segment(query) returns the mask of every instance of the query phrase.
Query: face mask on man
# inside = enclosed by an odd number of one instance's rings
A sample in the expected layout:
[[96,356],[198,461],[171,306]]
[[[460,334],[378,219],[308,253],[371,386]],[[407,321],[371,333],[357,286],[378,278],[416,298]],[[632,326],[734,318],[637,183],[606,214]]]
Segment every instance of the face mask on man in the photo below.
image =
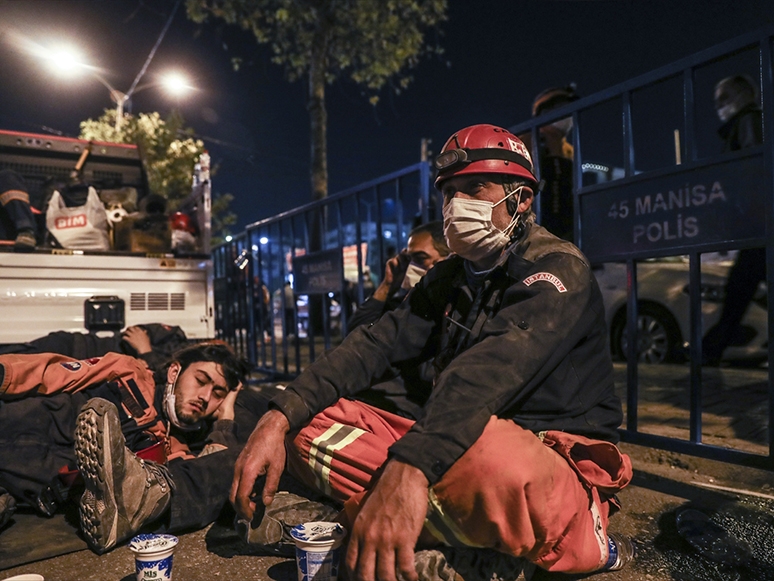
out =
[[573,121],[572,117],[568,117],[561,119],[554,122],[550,125],[559,131],[565,136],[569,134],[573,126]]
[[414,287],[427,272],[427,270],[413,263],[410,263],[407,268],[401,286],[402,289],[409,290]]
[[717,109],[716,111],[718,116],[720,120],[724,123],[733,117],[740,109],[739,104],[732,102]]
[[754,102],[753,98],[750,94],[735,87],[731,84],[726,83],[718,86],[715,92],[714,101],[716,113],[723,124],[733,117],[747,105]]
[[520,204],[522,185],[496,203],[486,201],[463,198],[454,198],[443,208],[444,226],[444,232],[449,248],[454,252],[473,263],[477,263],[503,249],[509,242],[511,233],[518,222],[518,214],[515,214],[511,221],[504,231],[499,230],[492,222],[492,216],[494,208],[518,192]]
[[177,380],[179,376],[179,371],[173,382],[166,384],[164,399],[164,406],[167,417],[174,426],[184,431],[192,431],[200,429],[202,425],[202,421],[199,421],[194,424],[186,424],[179,419],[176,410],[176,400],[175,389]]

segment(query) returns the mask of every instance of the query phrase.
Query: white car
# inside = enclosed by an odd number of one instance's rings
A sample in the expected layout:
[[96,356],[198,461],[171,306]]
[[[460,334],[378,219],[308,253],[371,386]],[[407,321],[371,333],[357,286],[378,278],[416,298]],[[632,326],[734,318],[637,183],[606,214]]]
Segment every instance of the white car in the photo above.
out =
[[[642,261],[637,263],[638,298],[638,349],[640,361],[652,363],[677,362],[684,361],[689,353],[690,327],[689,266],[687,259],[680,257]],[[624,360],[627,346],[626,319],[626,263],[607,263],[593,267],[603,296],[606,318],[610,331],[611,351],[615,359]],[[723,360],[760,364],[767,360],[768,351],[767,298],[765,283],[761,283],[757,293],[747,310],[738,331],[723,355]],[[727,275],[733,263],[730,256],[721,261],[701,262],[702,336],[718,321],[721,313]]]

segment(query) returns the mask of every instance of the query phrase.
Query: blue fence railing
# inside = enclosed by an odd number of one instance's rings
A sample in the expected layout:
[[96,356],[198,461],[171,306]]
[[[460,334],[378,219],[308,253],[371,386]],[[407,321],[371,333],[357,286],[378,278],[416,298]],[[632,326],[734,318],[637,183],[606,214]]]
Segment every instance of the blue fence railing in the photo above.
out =
[[386,260],[406,246],[408,234],[413,227],[440,216],[441,205],[431,190],[429,164],[422,162],[290,211],[250,224],[244,232],[213,250],[217,334],[245,355],[257,369],[280,375],[294,375],[326,349],[336,344],[347,331],[349,317],[354,307],[368,297],[370,289],[379,282]]
[[[774,285],[774,87],[772,79],[772,48],[774,29],[770,27],[727,42],[510,128],[516,134],[531,133],[536,169],[543,167],[538,144],[541,128],[571,115],[573,122],[573,206],[575,242],[599,269],[625,262],[626,303],[619,314],[622,323],[621,344],[625,344],[627,364],[626,426],[621,437],[633,443],[774,470],[774,433],[771,428],[774,415],[774,382],[769,368],[765,402],[749,402],[750,406],[763,404],[768,455],[706,444],[702,435],[705,388],[702,371],[702,343],[710,310],[718,314],[723,290],[708,259],[714,253],[728,254],[741,249],[766,248],[766,287],[750,310],[758,311],[762,320],[758,333],[763,356],[771,362],[774,349],[771,339],[774,317],[769,309]],[[648,325],[655,324],[654,307],[645,293],[646,285],[653,285],[653,272],[666,272],[668,256],[673,264],[683,258],[686,278],[678,290],[685,307],[685,342],[690,366],[689,438],[684,440],[641,432],[638,408],[642,394],[638,373],[648,337]],[[713,104],[714,86],[721,78],[745,73],[759,86],[763,112],[763,145],[721,155],[722,143]],[[731,390],[722,396],[731,401],[740,396]],[[667,321],[678,328],[680,320]]]

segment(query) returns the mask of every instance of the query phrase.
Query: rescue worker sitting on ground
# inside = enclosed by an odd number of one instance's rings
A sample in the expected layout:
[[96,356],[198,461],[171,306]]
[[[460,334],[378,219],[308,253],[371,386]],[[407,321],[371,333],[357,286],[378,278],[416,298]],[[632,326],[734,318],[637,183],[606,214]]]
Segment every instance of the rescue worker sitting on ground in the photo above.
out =
[[[143,361],[113,352],[101,358],[78,360],[56,354],[0,355],[0,484],[19,502],[27,502],[50,516],[71,493],[59,485],[57,474],[63,466],[78,468],[86,486],[80,501],[81,528],[88,544],[96,553],[102,553],[136,533],[143,526],[153,523],[156,530],[172,531],[204,526],[215,520],[226,501],[231,480],[230,474],[239,449],[235,425],[235,401],[247,367],[224,343],[200,343],[177,352],[158,383]],[[142,460],[136,453],[158,460]]]
[[[493,125],[477,125],[457,131],[447,142],[436,162],[436,187],[444,194],[444,233],[454,255],[434,266],[399,306],[370,326],[361,326],[274,397],[237,460],[231,498],[242,518],[259,520],[264,512],[275,519],[271,506],[283,469],[343,503],[349,537],[345,563],[350,579],[490,579],[493,574],[515,579],[522,567],[540,567],[549,571],[579,573],[619,569],[632,557],[632,542],[607,530],[609,517],[618,507],[615,494],[631,481],[631,461],[615,447],[623,411],[614,389],[602,298],[586,257],[571,243],[557,238],[535,223],[531,208],[536,186],[529,153],[517,136]],[[433,391],[424,404],[424,415],[416,422],[349,399],[395,363],[433,359],[436,370]]]

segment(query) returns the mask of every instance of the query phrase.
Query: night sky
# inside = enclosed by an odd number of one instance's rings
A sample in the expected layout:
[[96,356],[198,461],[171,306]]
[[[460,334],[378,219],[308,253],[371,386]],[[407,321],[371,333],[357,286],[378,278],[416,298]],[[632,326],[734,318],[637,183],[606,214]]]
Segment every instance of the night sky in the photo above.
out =
[[[588,95],[774,22],[774,3],[770,0],[532,0],[449,0],[448,21],[441,25],[441,37],[434,37],[445,49],[444,55],[423,61],[414,72],[414,83],[398,97],[386,91],[374,108],[356,85],[346,79],[328,87],[330,194],[419,161],[421,138],[432,138],[431,150],[437,151],[451,132],[471,124],[484,122],[510,126],[528,119],[532,97],[546,87],[576,82],[579,94]],[[137,93],[132,102],[133,112],[157,110],[164,114],[175,106],[205,142],[219,170],[213,181],[214,192],[232,192],[240,227],[309,201],[309,136],[304,83],[286,83],[281,68],[271,63],[268,48],[257,45],[251,34],[216,21],[201,26],[188,21],[182,4],[148,71],[147,80],[170,67],[186,72],[198,91],[174,103],[155,87]],[[68,81],[53,77],[35,58],[22,51],[15,40],[20,36],[43,45],[65,40],[79,47],[116,89],[126,91],[141,68],[174,6],[174,0],[0,0],[0,128],[33,132],[52,130],[76,137],[80,120],[98,117],[111,103],[106,89],[90,76]],[[242,58],[240,71],[233,71],[231,58]]]

